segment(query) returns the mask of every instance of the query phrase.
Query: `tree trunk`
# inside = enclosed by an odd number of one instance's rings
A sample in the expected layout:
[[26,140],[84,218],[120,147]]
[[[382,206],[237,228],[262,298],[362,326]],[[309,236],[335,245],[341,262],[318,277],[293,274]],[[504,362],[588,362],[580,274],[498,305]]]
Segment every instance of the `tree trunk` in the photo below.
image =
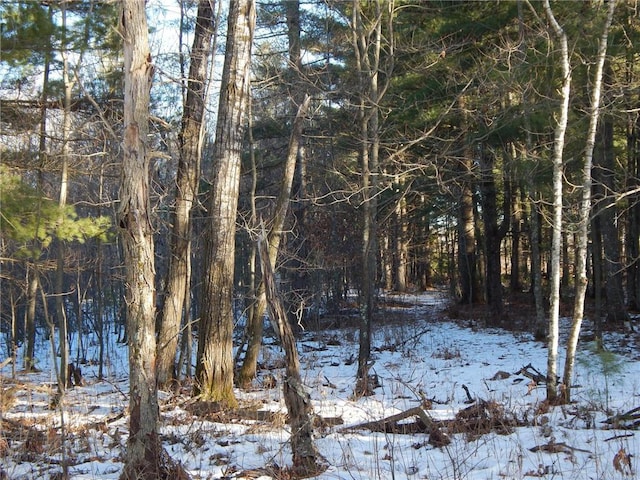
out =
[[514,293],[518,293],[522,291],[521,276],[521,264],[522,260],[521,239],[523,220],[523,209],[525,201],[522,187],[519,188],[520,198],[515,193],[513,196],[513,215],[512,230],[511,264],[509,286],[510,291]]
[[158,338],[158,384],[160,388],[165,387],[174,377],[175,361],[184,309],[185,298],[190,280],[188,264],[191,238],[191,211],[198,187],[203,136],[202,126],[205,115],[205,102],[208,82],[209,62],[212,52],[212,41],[214,29],[214,14],[211,0],[200,0],[198,8],[193,44],[191,51],[189,75],[180,138],[180,158],[178,164],[175,209],[173,216],[173,229],[171,239],[171,254]]
[[124,41],[124,128],[122,172],[118,218],[124,254],[126,289],[127,322],[129,354],[130,383],[129,414],[129,435],[124,469],[120,479],[128,480],[172,478],[176,472],[165,460],[158,434],[158,422],[159,412],[156,381],[155,292],[154,246],[149,199],[149,169],[150,161],[147,152],[150,89],[154,70],[148,44],[148,33],[144,0],[123,0],[120,16],[120,32]]
[[[594,320],[593,318],[595,341],[599,348],[602,344],[602,306],[603,300],[602,296],[603,290],[603,274],[604,270],[603,261],[603,251],[601,225],[601,220],[599,216],[595,215],[592,219],[592,260],[593,278],[594,300]],[[594,203],[597,198],[594,193]]]
[[[626,270],[627,280],[627,305],[631,310],[636,312],[640,311],[640,198],[640,194],[636,193],[629,197],[628,227],[626,239],[628,261],[628,265]],[[640,187],[640,181],[636,180],[640,177],[640,126],[637,119],[630,122],[628,140],[628,157],[630,176],[632,184],[629,189],[637,191]]]
[[501,263],[501,244],[508,228],[510,217],[510,193],[505,191],[504,210],[504,219],[502,224],[498,225],[497,196],[493,169],[495,159],[493,153],[482,151],[481,156],[481,178],[480,187],[482,202],[482,213],[484,222],[485,236],[486,280],[487,301],[491,315],[490,324],[498,326],[502,324],[503,306],[503,287],[501,279],[502,268]]
[[[629,197],[629,208],[627,214],[627,233],[626,237],[627,261],[626,269],[627,303],[629,309],[636,312],[640,311],[640,193],[637,193],[640,186],[640,118],[637,112],[633,112],[634,104],[633,99],[629,99],[627,108],[630,113],[627,114],[627,155],[628,183],[627,190],[637,191]],[[630,55],[631,59],[628,67],[628,75],[632,80],[633,61],[634,55]],[[625,92],[630,91],[625,88]]]
[[552,11],[548,0],[544,0],[544,8],[552,29],[560,44],[561,63],[563,76],[560,113],[554,136],[554,145],[552,161],[553,165],[553,209],[551,222],[552,232],[550,290],[550,305],[547,349],[548,347],[547,376],[547,400],[554,403],[557,398],[557,366],[559,327],[560,285],[562,222],[563,181],[563,154],[569,109],[569,100],[571,89],[571,73],[568,44],[566,34],[557,21]]
[[35,368],[35,360],[36,320],[37,295],[39,284],[39,274],[35,264],[27,269],[27,293],[26,298],[27,306],[25,314],[25,330],[26,344],[23,363],[25,371],[33,371]]
[[242,148],[245,128],[245,117],[250,91],[250,58],[255,22],[255,5],[253,0],[231,0],[229,8],[228,29],[216,132],[216,141],[213,154],[214,175],[209,201],[209,219],[205,241],[205,268],[204,272],[196,372],[195,394],[206,400],[219,402],[222,407],[234,407],[237,403],[233,390],[233,341],[232,337],[234,321],[232,303],[234,276],[236,219],[238,199]]
[[[58,203],[60,211],[59,222],[61,226],[67,201],[71,126],[71,99],[74,82],[70,81],[69,70],[68,53],[66,49],[66,38],[62,38],[61,55],[63,63],[63,79],[64,93],[62,145],[60,184]],[[66,372],[68,363],[67,322],[64,293],[64,279],[65,245],[63,240],[58,236],[56,243],[55,304],[56,308],[56,315],[58,323],[60,362],[59,367],[58,389],[60,395],[67,387],[67,377]],[[66,5],[63,1],[61,5],[62,25],[63,35],[66,35],[67,19]]]
[[352,39],[358,72],[360,72],[359,85],[361,89],[358,112],[361,172],[362,209],[363,221],[361,258],[362,262],[361,292],[360,299],[360,323],[358,365],[355,392],[356,396],[371,394],[369,371],[371,336],[377,274],[377,206],[380,134],[379,129],[379,103],[383,95],[384,89],[380,89],[378,82],[380,67],[383,16],[380,1],[375,2],[372,6],[375,16],[371,25],[365,25],[366,20],[361,10],[362,6],[358,0],[354,0],[352,16]]
[[617,210],[614,195],[616,191],[615,172],[616,167],[615,163],[613,119],[605,115],[601,122],[600,142],[596,148],[594,176],[601,185],[602,196],[599,202],[600,208],[598,214],[602,235],[604,278],[604,286],[606,298],[606,323],[622,324],[629,321],[629,317],[625,304],[622,277],[623,270],[621,260],[619,235],[617,225]]
[[[298,153],[303,131],[303,126],[311,98],[307,95],[299,107],[294,121],[289,144],[287,157],[275,209],[267,238],[268,244],[268,256],[271,267],[274,270],[283,233],[283,229],[287,214]],[[265,286],[262,282],[258,287],[255,304],[250,318],[251,322],[248,326],[248,332],[249,338],[247,350],[243,364],[239,374],[238,384],[244,387],[248,386],[256,375],[256,367],[262,336],[264,312],[266,308]]]
[[543,340],[546,336],[547,325],[545,321],[545,315],[544,298],[542,282],[542,272],[541,249],[541,214],[539,210],[543,206],[535,198],[538,194],[532,186],[530,202],[531,202],[531,231],[530,235],[531,249],[531,284],[536,312],[535,322],[533,328],[534,338]]
[[563,376],[564,392],[564,401],[569,403],[571,399],[571,385],[573,374],[578,340],[584,313],[584,305],[588,281],[586,264],[587,258],[588,236],[588,230],[591,212],[591,200],[593,156],[600,110],[601,93],[603,73],[607,47],[609,29],[612,22],[615,6],[615,0],[610,0],[608,14],[598,48],[597,61],[590,101],[589,124],[583,167],[582,194],[580,199],[575,274],[575,294],[572,325],[567,342],[567,349]]
[[[473,152],[469,145],[464,144],[462,148],[464,153],[459,167],[460,171],[458,207],[458,266],[460,289],[460,303],[464,305],[473,305],[479,303],[481,298],[478,275],[476,252],[475,217],[475,204],[473,190]],[[462,112],[462,130],[466,131],[468,125],[465,96],[461,95],[459,99],[459,107]]]
[[394,215],[395,231],[394,242],[392,242],[394,249],[394,289],[398,292],[405,292],[407,288],[408,244],[407,207],[404,192],[401,192],[401,197],[397,203]]
[[271,247],[268,243],[268,239],[263,237],[259,241],[258,247],[261,261],[262,273],[266,301],[268,306],[269,318],[280,343],[285,353],[286,362],[283,389],[283,394],[289,417],[288,422],[291,428],[291,435],[290,439],[293,459],[293,471],[301,478],[318,474],[326,468],[322,463],[322,459],[313,442],[313,413],[310,396],[306,391],[300,375],[300,364],[294,335],[287,318],[285,310],[278,295],[272,266]]

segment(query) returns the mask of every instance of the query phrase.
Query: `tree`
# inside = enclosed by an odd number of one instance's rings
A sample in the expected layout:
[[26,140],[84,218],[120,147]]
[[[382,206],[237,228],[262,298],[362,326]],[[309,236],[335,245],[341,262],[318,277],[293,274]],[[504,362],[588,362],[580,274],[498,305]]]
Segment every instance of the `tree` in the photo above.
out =
[[212,52],[212,41],[214,30],[214,13],[211,0],[199,0],[193,44],[191,51],[189,72],[180,139],[180,155],[177,172],[175,209],[173,213],[173,226],[171,240],[171,253],[158,338],[158,384],[162,389],[174,376],[175,360],[183,312],[188,323],[190,313],[183,308],[190,283],[191,210],[197,194],[203,138],[203,121],[205,114],[205,104],[209,72],[209,62]]
[[571,88],[571,71],[567,35],[556,19],[551,8],[549,0],[544,0],[544,9],[551,26],[553,32],[560,44],[560,61],[562,69],[562,84],[560,92],[560,106],[559,117],[555,128],[552,160],[553,168],[553,199],[552,204],[553,210],[551,222],[552,233],[550,291],[550,302],[549,323],[547,345],[548,350],[547,373],[547,399],[551,402],[556,401],[558,395],[557,364],[559,329],[560,281],[562,226],[563,170],[563,152],[565,144],[565,135],[568,123],[569,103]]
[[214,173],[209,200],[208,222],[205,243],[205,260],[196,371],[196,384],[194,393],[204,400],[216,401],[225,407],[234,407],[237,403],[233,390],[233,316],[232,299],[234,283],[235,239],[241,157],[245,127],[245,114],[250,93],[250,58],[255,22],[255,5],[253,0],[232,0],[229,7],[228,28],[213,158]]
[[291,443],[294,473],[302,478],[318,474],[326,468],[313,442],[313,413],[310,396],[306,391],[301,377],[299,359],[294,334],[277,291],[273,269],[272,254],[268,251],[272,248],[268,243],[263,225],[263,231],[258,245],[261,262],[265,296],[268,307],[270,321],[285,352],[286,362],[285,377],[283,387],[283,391],[291,428]]
[[[283,74],[283,81],[289,77],[293,79],[286,89],[291,106],[289,110],[294,118],[291,131],[279,189],[267,236],[272,269],[274,269],[284,234],[283,230],[290,202],[295,174],[305,168],[299,164],[304,163],[304,150],[302,146],[303,123],[311,99],[305,93],[305,87],[300,80],[301,74],[300,4],[298,0],[285,0],[283,5],[287,22],[288,58],[287,68]],[[263,320],[266,307],[266,301],[263,282],[256,286],[255,277],[255,249],[251,252],[250,267],[252,278],[249,282],[250,286],[250,296],[255,299],[248,311],[247,328],[247,347],[245,356],[238,375],[238,384],[246,388],[255,377],[258,357],[262,342]],[[257,226],[255,194],[258,174],[255,163],[255,152],[252,148],[252,171],[254,187],[252,189],[252,227]],[[254,135],[250,132],[252,140]],[[297,220],[302,223],[302,219]]]
[[609,0],[608,12],[600,39],[597,55],[592,89],[590,99],[589,126],[584,154],[582,190],[580,201],[577,241],[575,283],[576,289],[574,301],[572,325],[567,342],[567,348],[563,377],[564,393],[564,402],[570,402],[571,388],[577,346],[584,313],[584,306],[588,282],[587,273],[587,262],[588,230],[592,208],[591,204],[593,155],[599,118],[604,66],[606,57],[609,30],[612,22],[616,4],[615,0]]
[[[614,192],[619,190],[616,180],[616,154],[614,150],[614,120],[611,114],[607,112],[601,118],[594,150],[594,165],[593,172],[597,221],[597,227],[592,234],[601,236],[602,248],[602,273],[606,298],[606,322],[616,324],[624,324],[630,320],[625,304],[625,297],[623,285],[623,266],[621,256],[621,246],[620,235],[618,231],[618,214]],[[605,84],[611,81],[612,73],[605,71],[604,76]],[[610,86],[607,91],[612,92]]]
[[[306,96],[299,107],[294,121],[286,160],[279,192],[266,240],[268,246],[266,255],[273,271],[275,267],[283,234],[283,229],[289,205],[291,191],[302,134],[304,120],[312,97]],[[252,308],[249,327],[249,342],[245,359],[239,374],[239,384],[245,386],[249,384],[255,376],[258,354],[261,343],[263,318],[267,305],[264,277],[257,289],[255,304]]]
[[[380,166],[380,115],[379,110],[390,79],[393,61],[393,28],[394,2],[377,0],[370,5],[371,11],[363,11],[364,7],[359,0],[354,0],[352,6],[351,28],[359,92],[357,108],[359,155],[361,165],[362,225],[361,264],[360,323],[358,365],[354,395],[358,396],[371,394],[369,369],[372,325],[375,302],[375,292],[377,280],[377,246],[378,224],[377,218]],[[386,54],[387,65],[383,64],[383,54]],[[388,83],[379,81],[384,69],[383,79]],[[383,42],[387,51],[383,52]]]
[[149,199],[149,172],[150,158],[148,148],[150,90],[154,71],[148,43],[148,32],[144,0],[123,0],[119,26],[124,42],[124,127],[122,173],[118,217],[124,253],[127,287],[126,294],[130,381],[129,404],[129,434],[125,464],[121,479],[125,480],[186,478],[186,473],[163,454],[158,432],[159,411],[156,380],[155,291],[154,250],[153,232]]

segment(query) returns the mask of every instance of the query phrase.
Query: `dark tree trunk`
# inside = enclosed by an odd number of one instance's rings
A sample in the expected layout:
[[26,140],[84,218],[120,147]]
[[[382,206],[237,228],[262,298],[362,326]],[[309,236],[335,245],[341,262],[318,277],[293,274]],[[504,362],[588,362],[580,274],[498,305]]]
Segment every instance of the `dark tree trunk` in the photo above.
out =
[[512,292],[516,293],[522,291],[521,274],[521,264],[522,260],[521,255],[521,236],[523,221],[523,214],[522,209],[524,205],[524,198],[519,198],[514,194],[514,203],[512,229],[511,269],[510,274],[510,280],[509,287]]
[[494,155],[490,152],[482,152],[481,159],[481,180],[480,184],[482,212],[484,223],[484,231],[486,270],[486,283],[487,301],[491,315],[490,323],[497,325],[502,324],[503,306],[503,287],[501,277],[501,243],[507,231],[510,219],[509,192],[505,192],[504,211],[504,219],[502,223],[498,224],[497,194],[494,175]]
[[[458,267],[460,290],[460,303],[471,305],[479,303],[482,298],[478,278],[476,248],[474,183],[473,164],[473,151],[469,145],[463,145],[463,151],[464,157],[459,166],[460,173],[458,207]],[[461,96],[459,100],[459,106],[463,113],[463,130],[468,128],[465,97]]]
[[601,123],[600,140],[597,144],[595,159],[594,180],[601,185],[601,193],[598,203],[600,207],[598,215],[600,220],[600,225],[602,236],[604,276],[604,285],[606,296],[606,321],[611,323],[620,324],[629,320],[629,316],[626,309],[622,277],[623,271],[621,259],[619,234],[617,226],[617,210],[613,193],[617,191],[617,186],[615,180],[615,162],[613,124],[612,119],[604,116]]
[[[627,305],[633,311],[640,311],[640,198],[640,194],[634,193],[628,200],[630,205],[627,215],[627,225],[626,246],[628,259],[626,263]],[[629,179],[628,191],[640,188],[640,141],[640,119],[636,112],[628,114],[627,127],[627,156]]]
[[37,295],[39,284],[39,273],[35,265],[27,268],[27,293],[26,297],[27,305],[25,315],[25,337],[26,345],[23,363],[25,371],[32,371],[35,367],[35,361],[34,357],[35,353],[36,331],[36,317]]
[[[600,216],[595,216],[592,221],[592,251],[593,289],[595,307],[594,310],[594,328],[595,340],[597,344],[602,344],[602,324],[604,271],[601,220]],[[594,202],[597,202],[597,195],[594,195]],[[597,181],[596,177],[594,175],[594,181]]]

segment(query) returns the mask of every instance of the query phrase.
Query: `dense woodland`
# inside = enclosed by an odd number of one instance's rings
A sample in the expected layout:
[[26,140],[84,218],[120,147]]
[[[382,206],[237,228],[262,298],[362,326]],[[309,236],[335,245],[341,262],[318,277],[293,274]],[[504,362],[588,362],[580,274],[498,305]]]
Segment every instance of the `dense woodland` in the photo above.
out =
[[[233,408],[234,386],[247,387],[254,380],[266,310],[277,317],[277,303],[293,327],[314,324],[327,315],[357,314],[360,324],[356,393],[366,395],[370,391],[369,344],[381,290],[402,292],[439,288],[449,291],[451,315],[472,315],[490,326],[531,330],[549,342],[548,397],[569,400],[568,388],[559,389],[556,373],[558,315],[573,316],[576,340],[583,315],[594,321],[597,337],[603,329],[624,327],[640,306],[640,4],[635,0],[567,2],[532,1],[266,0],[63,1],[2,3],[0,110],[0,312],[3,358],[24,352],[15,362],[26,369],[36,368],[36,335],[50,336],[59,354],[60,394],[68,384],[67,365],[85,360],[84,335],[93,331],[101,343],[110,334],[129,344],[132,385],[145,384],[130,411],[153,409],[155,390],[187,377],[195,378],[193,395]],[[308,467],[315,462],[313,449],[293,460]],[[563,385],[570,385],[572,364],[568,353]],[[68,338],[77,334],[77,351],[68,351]],[[276,286],[262,273],[274,271]],[[128,479],[141,472],[132,466]]]

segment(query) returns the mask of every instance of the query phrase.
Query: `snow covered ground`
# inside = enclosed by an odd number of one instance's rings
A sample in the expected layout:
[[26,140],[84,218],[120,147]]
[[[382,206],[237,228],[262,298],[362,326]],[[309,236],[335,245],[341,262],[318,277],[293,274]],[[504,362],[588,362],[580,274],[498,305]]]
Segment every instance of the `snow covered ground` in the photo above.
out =
[[[417,295],[404,295],[374,327],[372,372],[378,376],[381,385],[370,398],[353,399],[358,337],[355,327],[300,333],[298,344],[304,377],[316,413],[332,421],[318,428],[316,444],[329,466],[317,479],[461,479],[477,480],[538,478],[549,479],[599,479],[638,478],[635,461],[640,455],[640,440],[635,429],[614,429],[605,419],[640,406],[640,335],[608,333],[604,341],[616,354],[596,355],[587,343],[581,343],[571,405],[549,408],[544,404],[545,390],[517,372],[529,364],[542,372],[546,371],[546,348],[527,334],[475,328],[467,322],[458,323],[447,320],[441,312],[443,299],[436,291]],[[59,408],[50,408],[55,388],[50,351],[43,343],[38,365],[42,373],[19,374],[13,380],[10,364],[0,371],[1,410],[0,451],[0,478],[21,479],[61,478],[62,464],[67,464],[72,479],[117,479],[121,471],[128,426],[126,414],[128,385],[125,348],[112,343],[109,348],[106,380],[97,381],[97,366],[82,365],[86,386],[71,388]],[[268,338],[262,352],[260,376],[253,391],[236,391],[242,407],[270,412],[257,421],[234,415],[195,416],[187,389],[183,395],[161,392],[161,435],[165,449],[197,479],[276,478],[277,467],[290,466],[291,458],[281,385],[283,352]],[[447,445],[437,445],[426,430],[412,433],[373,432],[365,428],[350,428],[365,422],[377,420],[420,406],[428,405],[428,414],[451,440]],[[465,413],[485,405],[490,426],[465,429]],[[260,388],[272,376],[277,380],[275,388]],[[561,350],[559,370],[565,363]],[[405,424],[415,423],[415,418],[406,418]]]

